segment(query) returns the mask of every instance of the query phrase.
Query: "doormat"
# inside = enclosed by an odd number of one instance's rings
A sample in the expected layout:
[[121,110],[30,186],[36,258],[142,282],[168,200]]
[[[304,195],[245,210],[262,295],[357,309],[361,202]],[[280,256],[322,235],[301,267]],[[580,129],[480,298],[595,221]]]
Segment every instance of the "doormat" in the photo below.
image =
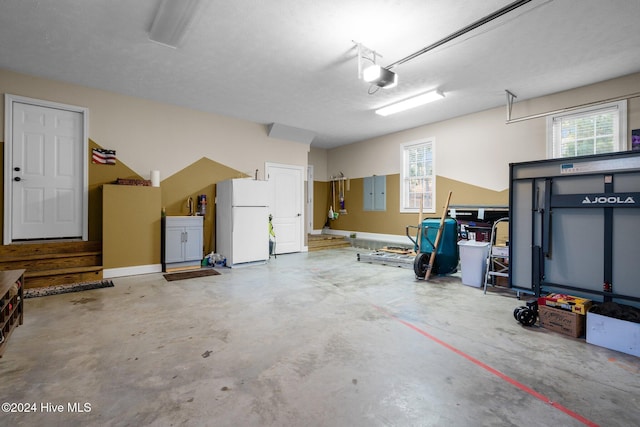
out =
[[199,269],[197,270],[187,271],[181,272],[164,274],[164,278],[168,281],[173,281],[186,279],[218,275],[221,273],[213,269]]
[[59,285],[36,288],[29,288],[24,290],[24,298],[31,298],[68,293],[89,290],[103,288],[114,287],[113,281],[107,280],[103,280],[98,282],[94,282],[64,285]]

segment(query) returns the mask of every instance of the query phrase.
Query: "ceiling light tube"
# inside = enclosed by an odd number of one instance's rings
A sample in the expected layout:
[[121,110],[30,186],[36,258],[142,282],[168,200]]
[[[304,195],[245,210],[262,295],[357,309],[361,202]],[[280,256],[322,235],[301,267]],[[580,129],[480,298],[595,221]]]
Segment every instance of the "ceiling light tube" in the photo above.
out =
[[382,116],[386,116],[420,106],[436,100],[444,98],[444,94],[438,90],[434,90],[404,100],[381,108],[376,110],[375,113]]

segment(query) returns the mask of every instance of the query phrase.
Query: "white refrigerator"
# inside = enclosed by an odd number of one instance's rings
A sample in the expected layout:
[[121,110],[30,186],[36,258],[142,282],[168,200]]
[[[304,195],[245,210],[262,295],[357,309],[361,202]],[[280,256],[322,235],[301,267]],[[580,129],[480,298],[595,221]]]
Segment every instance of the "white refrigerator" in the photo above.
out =
[[216,233],[215,237],[216,245],[216,253],[226,257],[226,266],[235,268],[241,264],[261,262],[265,262],[269,259],[268,204],[269,195],[268,190],[268,182],[245,178],[222,181],[216,184]]

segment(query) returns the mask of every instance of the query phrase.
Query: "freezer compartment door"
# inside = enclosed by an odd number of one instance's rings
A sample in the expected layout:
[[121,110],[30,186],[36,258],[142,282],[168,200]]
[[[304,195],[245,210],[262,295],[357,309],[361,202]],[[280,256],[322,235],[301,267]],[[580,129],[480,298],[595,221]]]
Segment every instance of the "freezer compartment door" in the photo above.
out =
[[264,261],[268,260],[269,256],[268,215],[268,208],[264,207],[233,207],[233,229],[232,234],[233,244],[233,252],[232,263],[237,264],[249,262]]
[[250,179],[233,179],[233,198],[232,202],[233,206],[268,206],[269,194],[268,182]]

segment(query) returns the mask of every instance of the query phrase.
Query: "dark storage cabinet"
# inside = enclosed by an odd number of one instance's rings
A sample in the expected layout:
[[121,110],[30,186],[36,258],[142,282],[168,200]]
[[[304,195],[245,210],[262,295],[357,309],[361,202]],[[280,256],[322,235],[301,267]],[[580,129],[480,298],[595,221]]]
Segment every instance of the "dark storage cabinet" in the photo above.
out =
[[9,338],[15,329],[23,323],[23,309],[24,275],[25,270],[8,270],[4,271],[0,271],[0,306],[1,310],[0,315],[0,357],[2,357],[7,345]]

